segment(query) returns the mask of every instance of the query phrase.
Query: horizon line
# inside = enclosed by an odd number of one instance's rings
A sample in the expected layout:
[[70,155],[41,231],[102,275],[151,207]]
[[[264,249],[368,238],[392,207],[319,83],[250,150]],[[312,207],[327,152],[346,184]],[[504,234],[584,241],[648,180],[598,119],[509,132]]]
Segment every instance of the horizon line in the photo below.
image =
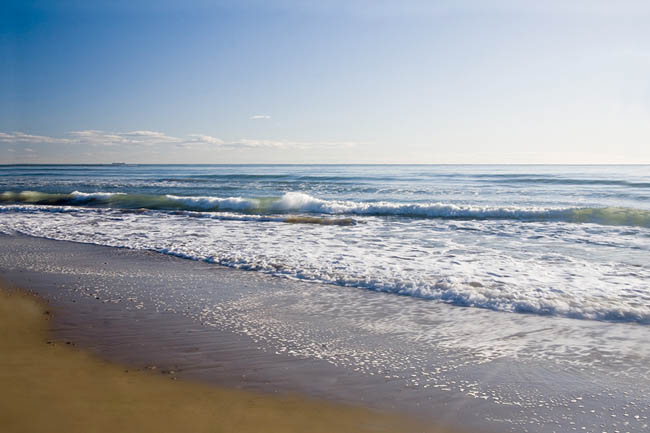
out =
[[190,165],[197,166],[315,166],[319,165],[340,166],[469,166],[572,166],[643,166],[650,165],[650,162],[640,163],[123,163],[118,163],[0,163],[0,167],[25,166],[105,166],[114,167],[137,166],[186,166]]

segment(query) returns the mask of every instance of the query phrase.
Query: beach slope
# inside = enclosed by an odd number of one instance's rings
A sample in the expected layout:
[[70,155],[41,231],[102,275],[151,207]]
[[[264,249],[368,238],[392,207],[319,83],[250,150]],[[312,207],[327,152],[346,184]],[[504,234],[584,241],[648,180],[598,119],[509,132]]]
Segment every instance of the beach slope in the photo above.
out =
[[372,432],[439,431],[422,428],[404,419],[363,409],[295,397],[278,397],[173,380],[171,376],[147,371],[135,371],[105,362],[62,341],[49,340],[49,319],[52,315],[47,305],[37,297],[24,293],[0,288],[0,397],[0,425],[5,433],[50,431],[81,432],[207,432]]

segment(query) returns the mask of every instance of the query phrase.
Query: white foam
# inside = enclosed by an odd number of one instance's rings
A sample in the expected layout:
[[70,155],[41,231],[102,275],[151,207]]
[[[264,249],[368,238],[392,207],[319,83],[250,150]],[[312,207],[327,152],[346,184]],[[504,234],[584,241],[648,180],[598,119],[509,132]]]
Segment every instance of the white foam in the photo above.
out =
[[572,208],[553,208],[531,207],[526,208],[508,207],[498,207],[464,206],[440,203],[426,203],[372,202],[367,203],[361,202],[333,200],[325,200],[313,197],[307,194],[298,192],[290,192],[284,194],[281,198],[272,204],[271,210],[278,211],[292,211],[333,214],[376,215],[396,215],[394,216],[473,218],[522,218],[564,212]]
[[103,199],[109,198],[114,196],[125,195],[127,193],[117,192],[113,193],[109,192],[100,192],[86,193],[78,191],[73,191],[70,195],[75,198],[86,199],[92,199],[96,198]]
[[[563,223],[526,223],[491,220],[476,221],[414,220],[397,221],[373,217],[360,217],[362,225],[340,227],[282,224],[283,218],[231,213],[170,213],[153,211],[126,213],[118,210],[23,205],[0,207],[0,230],[74,241],[151,250],[285,277],[374,290],[493,310],[530,313],[578,318],[650,323],[650,297],[647,286],[650,276],[648,263],[650,230]],[[301,208],[315,205],[306,197],[294,196],[283,205]]]
[[238,197],[221,198],[215,197],[204,197],[200,196],[190,197],[184,197],[172,195],[167,195],[164,197],[182,204],[191,209],[220,210],[235,210],[242,211],[251,210],[259,208],[260,200],[253,199],[249,199]]

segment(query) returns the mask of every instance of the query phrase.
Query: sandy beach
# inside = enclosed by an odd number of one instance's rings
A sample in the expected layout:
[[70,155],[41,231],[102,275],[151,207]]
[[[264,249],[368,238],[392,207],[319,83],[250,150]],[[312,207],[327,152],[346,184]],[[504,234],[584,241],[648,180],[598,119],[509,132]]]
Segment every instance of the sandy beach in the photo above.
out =
[[278,397],[175,380],[174,371],[135,370],[103,361],[93,355],[73,347],[73,342],[54,339],[50,331],[51,319],[54,313],[42,299],[24,292],[2,288],[0,294],[0,387],[4,390],[0,396],[0,423],[3,432],[11,433],[40,431],[93,432],[177,432],[181,431],[204,432],[333,432],[376,432],[443,431],[424,427],[406,419],[352,407],[311,400],[298,396]]

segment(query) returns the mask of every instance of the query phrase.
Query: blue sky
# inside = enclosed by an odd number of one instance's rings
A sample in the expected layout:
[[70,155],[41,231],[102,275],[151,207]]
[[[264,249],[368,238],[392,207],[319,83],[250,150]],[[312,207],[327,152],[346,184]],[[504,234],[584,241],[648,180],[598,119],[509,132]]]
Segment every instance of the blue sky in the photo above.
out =
[[650,4],[646,1],[408,1],[355,0],[307,1],[239,1],[186,2],[102,1],[2,2],[0,17],[0,163],[45,162],[260,163],[650,163]]

